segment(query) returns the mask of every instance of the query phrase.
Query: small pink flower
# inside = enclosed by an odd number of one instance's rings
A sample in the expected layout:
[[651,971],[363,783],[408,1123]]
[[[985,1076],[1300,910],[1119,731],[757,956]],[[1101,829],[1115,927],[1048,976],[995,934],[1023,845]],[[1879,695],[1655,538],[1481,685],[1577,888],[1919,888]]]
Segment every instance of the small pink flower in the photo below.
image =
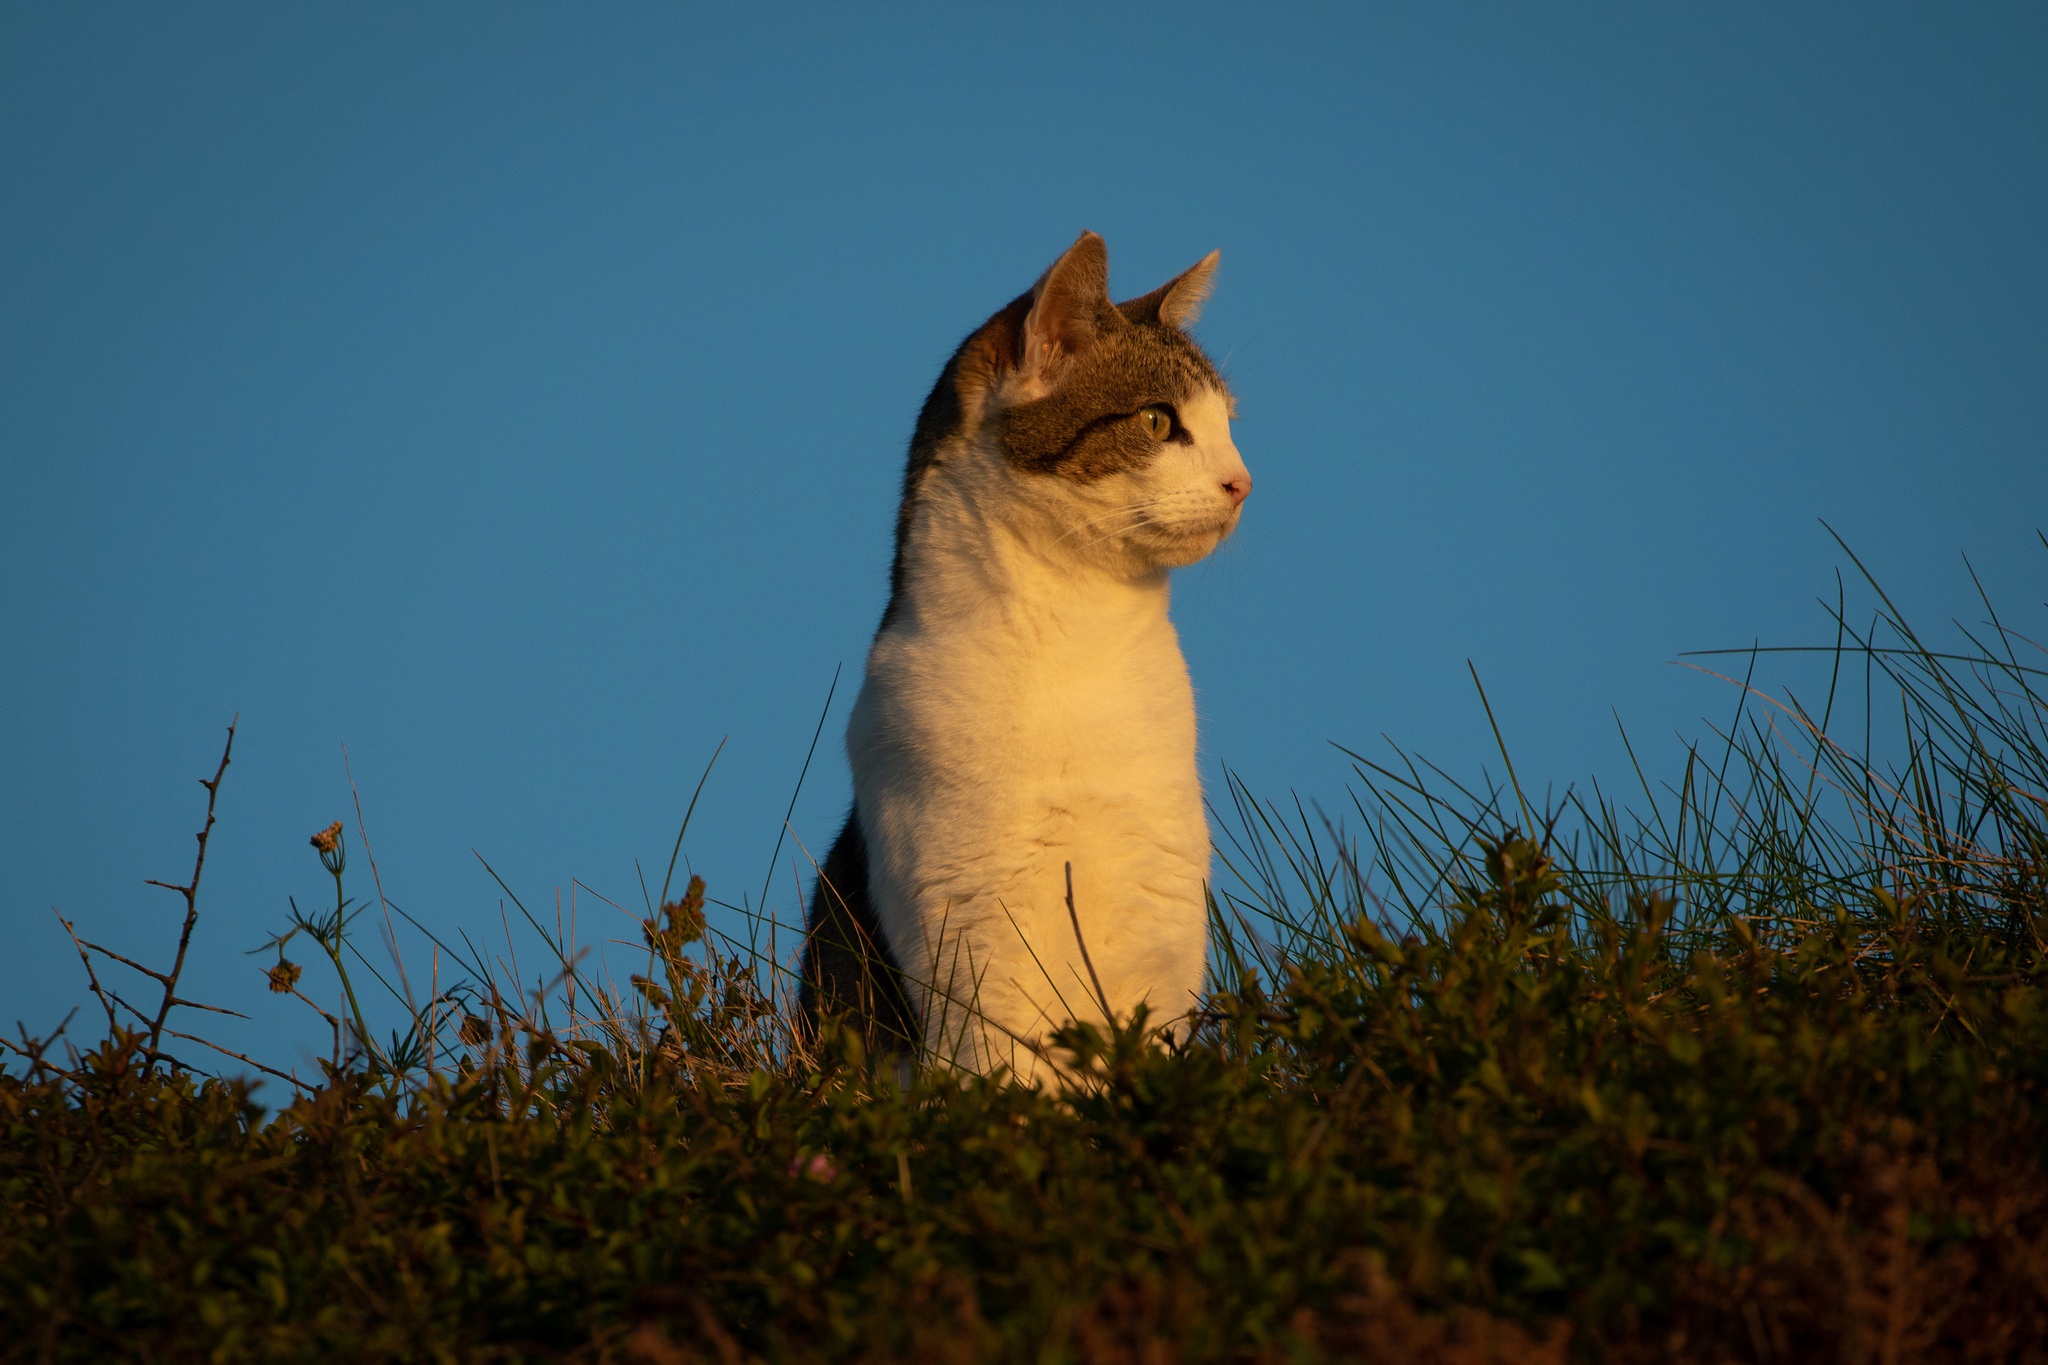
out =
[[827,1153],[818,1153],[807,1158],[799,1157],[792,1160],[788,1173],[793,1177],[801,1175],[818,1182],[824,1183],[835,1179],[838,1173],[835,1164]]

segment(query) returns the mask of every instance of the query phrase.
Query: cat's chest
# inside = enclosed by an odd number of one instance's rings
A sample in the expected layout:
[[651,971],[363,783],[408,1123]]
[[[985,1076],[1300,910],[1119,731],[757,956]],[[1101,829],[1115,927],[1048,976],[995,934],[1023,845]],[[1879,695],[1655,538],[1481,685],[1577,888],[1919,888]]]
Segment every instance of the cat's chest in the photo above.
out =
[[857,772],[872,780],[937,787],[1000,781],[1019,791],[1111,787],[1126,792],[1192,775],[1196,740],[1192,692],[1175,636],[1163,616],[1154,623],[1051,618],[1004,621],[973,630],[885,632],[875,645],[848,741]]

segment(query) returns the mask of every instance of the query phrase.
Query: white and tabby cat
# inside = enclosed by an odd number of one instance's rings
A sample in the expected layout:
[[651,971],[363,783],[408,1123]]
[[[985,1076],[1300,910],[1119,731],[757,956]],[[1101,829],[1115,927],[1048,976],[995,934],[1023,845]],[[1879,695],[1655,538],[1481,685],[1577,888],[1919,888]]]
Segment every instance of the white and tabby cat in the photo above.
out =
[[[1025,1080],[1057,1072],[1039,1052],[1047,1032],[1070,1019],[1102,1019],[1099,990],[1119,1017],[1145,1002],[1155,1023],[1185,1015],[1203,984],[1210,843],[1196,763],[1196,723],[1190,681],[1168,613],[1168,571],[1201,560],[1234,529],[1252,481],[1230,435],[1233,398],[1212,364],[1187,333],[1210,289],[1216,253],[1143,298],[1111,303],[1103,239],[1085,232],[1028,292],[995,314],[959,347],[924,405],[911,444],[897,528],[891,592],[847,733],[855,806],[820,875],[805,943],[803,1014],[844,1014],[878,1043],[920,1044],[933,1059],[983,1074],[1005,1066]],[[1080,938],[1068,913],[1064,869],[1071,862]]]

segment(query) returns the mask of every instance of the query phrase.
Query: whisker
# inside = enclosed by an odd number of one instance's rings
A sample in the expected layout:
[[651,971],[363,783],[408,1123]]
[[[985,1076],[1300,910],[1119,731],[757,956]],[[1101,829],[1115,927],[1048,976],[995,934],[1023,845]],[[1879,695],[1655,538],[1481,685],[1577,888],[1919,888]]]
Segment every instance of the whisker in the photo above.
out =
[[1113,509],[1107,512],[1086,517],[1062,534],[1055,543],[1061,543],[1082,532],[1096,529],[1113,520],[1140,518],[1157,504],[1157,499],[1145,503]]
[[[1101,530],[1101,534],[1081,544],[1078,548],[1090,548],[1116,535],[1122,534],[1146,523],[1151,513],[1173,501],[1175,496],[1170,494],[1149,499],[1084,519],[1057,538],[1054,544],[1062,544],[1084,531]],[[1119,520],[1122,524],[1102,529],[1111,520]]]

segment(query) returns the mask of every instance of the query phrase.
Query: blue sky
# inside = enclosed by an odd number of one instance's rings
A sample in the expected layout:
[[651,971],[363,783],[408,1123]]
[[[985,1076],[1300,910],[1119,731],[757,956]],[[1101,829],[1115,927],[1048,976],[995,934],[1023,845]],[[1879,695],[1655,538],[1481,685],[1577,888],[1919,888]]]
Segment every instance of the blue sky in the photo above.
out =
[[[1104,233],[1119,293],[1136,294],[1216,248],[1224,253],[1201,336],[1232,377],[1256,488],[1241,534],[1215,559],[1182,574],[1177,613],[1204,715],[1206,762],[1239,768],[1254,788],[1340,797],[1347,769],[1328,741],[1383,753],[1381,735],[1470,778],[1498,762],[1465,666],[1483,677],[1525,780],[1616,779],[1617,712],[1654,770],[1734,699],[1673,660],[1684,649],[1828,637],[1817,598],[1842,562],[1825,518],[1921,618],[1972,617],[1964,554],[2003,602],[2039,605],[2048,519],[2048,20],[2038,6],[0,6],[0,1019],[50,1029],[86,995],[53,905],[86,934],[159,962],[174,943],[179,903],[143,879],[183,880],[218,743],[241,713],[189,971],[191,994],[248,1012],[213,1035],[275,1061],[301,1058],[320,1032],[267,994],[243,953],[324,890],[306,836],[354,817],[344,743],[387,893],[439,929],[499,938],[500,895],[471,850],[550,914],[575,880],[631,905],[635,860],[665,860],[683,806],[709,755],[729,735],[684,854],[722,897],[795,905],[792,860],[829,842],[849,791],[837,737],[883,597],[899,463],[916,409],[953,344],[1036,275],[1084,227]],[[835,668],[845,677],[770,879],[771,850]],[[634,929],[574,889],[586,939]]]

